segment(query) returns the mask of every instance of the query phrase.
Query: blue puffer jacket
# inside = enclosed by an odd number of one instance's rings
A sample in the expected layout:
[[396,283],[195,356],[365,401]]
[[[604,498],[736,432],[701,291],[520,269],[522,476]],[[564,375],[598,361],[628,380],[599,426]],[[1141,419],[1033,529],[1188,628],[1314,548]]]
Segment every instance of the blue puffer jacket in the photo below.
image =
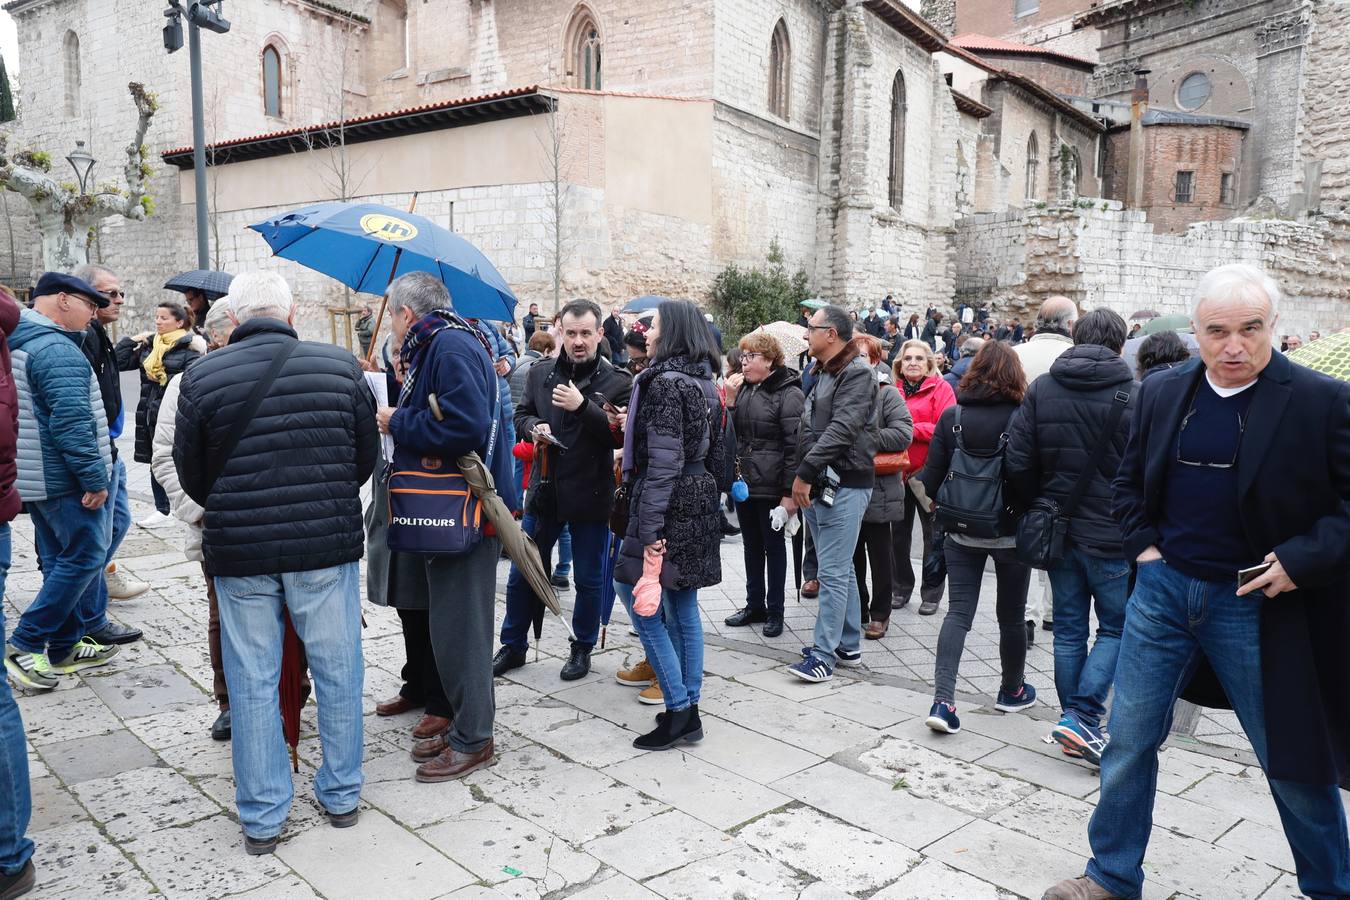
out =
[[25,503],[80,493],[107,490],[112,458],[106,412],[98,382],[80,346],[83,334],[66,331],[46,316],[26,308],[10,341],[11,359],[19,406],[18,467],[17,488]]

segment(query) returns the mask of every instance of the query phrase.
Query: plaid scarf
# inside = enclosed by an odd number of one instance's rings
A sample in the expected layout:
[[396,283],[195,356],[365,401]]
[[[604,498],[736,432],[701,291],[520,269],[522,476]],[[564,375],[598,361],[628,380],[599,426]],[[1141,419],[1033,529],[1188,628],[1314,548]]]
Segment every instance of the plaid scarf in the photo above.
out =
[[398,407],[408,406],[425,353],[438,333],[448,328],[454,328],[474,335],[491,360],[493,353],[481,331],[468,323],[450,308],[439,308],[433,310],[411,325],[400,348],[400,355],[404,364],[405,378],[399,395]]

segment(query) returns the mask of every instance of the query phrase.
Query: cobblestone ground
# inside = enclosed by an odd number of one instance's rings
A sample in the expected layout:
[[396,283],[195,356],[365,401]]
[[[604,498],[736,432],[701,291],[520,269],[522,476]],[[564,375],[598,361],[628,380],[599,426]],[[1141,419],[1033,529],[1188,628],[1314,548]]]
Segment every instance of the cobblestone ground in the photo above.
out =
[[[112,607],[114,619],[145,629],[145,640],[124,648],[112,665],[64,681],[54,693],[19,698],[29,742],[40,897],[301,898],[757,898],[764,897],[988,900],[1038,896],[1050,882],[1082,871],[1098,778],[1044,742],[1054,718],[1046,705],[1015,716],[992,711],[993,620],[981,613],[963,667],[962,734],[939,737],[924,727],[937,618],[898,612],[888,638],[865,646],[866,668],[807,686],[781,670],[810,635],[812,608],[790,601],[789,630],[780,641],[720,626],[744,589],[739,543],[724,543],[725,583],[702,596],[708,633],[704,742],[684,750],[638,755],[630,740],[650,727],[652,712],[612,675],[641,654],[618,613],[590,677],[566,684],[556,677],[567,646],[558,623],[547,622],[539,659],[498,682],[497,765],[453,784],[416,785],[408,753],[413,716],[378,719],[373,704],[396,691],[403,652],[396,615],[366,607],[366,782],[359,825],[346,831],[329,828],[312,799],[311,778],[320,758],[313,705],[304,710],[295,806],[275,857],[247,857],[235,817],[229,745],[211,742],[205,598],[198,567],[183,560],[175,532],[133,528],[118,558],[128,572],[153,584],[150,593]],[[1234,899],[1299,897],[1273,803],[1249,751],[1230,730],[1219,736],[1235,747],[1187,739],[1163,751],[1146,897]],[[5,599],[8,617],[22,609],[39,585],[27,520],[15,527],[15,562]],[[1048,635],[1042,635],[1031,655],[1029,678],[1052,697]],[[145,469],[132,466],[131,481],[136,518],[149,511]]]

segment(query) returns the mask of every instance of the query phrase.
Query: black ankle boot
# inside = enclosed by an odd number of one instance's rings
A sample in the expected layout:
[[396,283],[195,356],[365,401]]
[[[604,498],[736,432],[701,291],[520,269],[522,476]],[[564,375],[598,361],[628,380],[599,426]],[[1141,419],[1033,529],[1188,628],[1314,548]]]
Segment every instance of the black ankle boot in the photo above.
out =
[[592,645],[578,642],[571,642],[571,652],[568,660],[564,665],[560,673],[560,679],[568,681],[581,679],[589,673]]
[[766,637],[773,638],[781,635],[783,631],[783,613],[770,611],[767,615],[762,634]]
[[[655,716],[655,721],[659,724],[671,715],[669,711],[660,711]],[[699,722],[699,709],[698,704],[692,704],[689,708],[695,722]],[[699,725],[701,729],[701,721]]]
[[661,751],[669,749],[682,742],[694,743],[702,739],[703,735],[700,721],[694,707],[670,712],[664,718],[659,720],[655,730],[634,740],[633,745],[637,749],[651,751]]

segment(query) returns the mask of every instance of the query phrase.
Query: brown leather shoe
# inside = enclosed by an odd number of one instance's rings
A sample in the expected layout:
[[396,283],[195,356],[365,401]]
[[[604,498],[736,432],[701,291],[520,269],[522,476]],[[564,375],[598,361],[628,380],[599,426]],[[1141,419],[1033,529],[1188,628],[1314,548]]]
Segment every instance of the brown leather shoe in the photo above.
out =
[[417,739],[422,740],[444,733],[450,727],[451,719],[427,714],[422,716],[413,729],[412,736]]
[[802,586],[801,591],[801,595],[806,598],[811,599],[818,597],[820,589],[820,584],[818,580],[814,579],[805,582]]
[[456,779],[478,769],[495,764],[494,742],[490,738],[482,749],[475,753],[465,753],[449,748],[436,758],[419,766],[414,777],[416,781],[426,783],[436,783]]
[[414,745],[411,755],[415,762],[423,763],[434,759],[449,748],[447,730],[428,739],[420,741]]
[[865,638],[870,639],[879,639],[884,637],[887,631],[888,625],[888,621],[874,621],[869,622],[864,633]]
[[414,702],[400,694],[377,704],[375,710],[377,716],[386,717],[398,715],[421,708],[423,704]]
[[1062,881],[1048,889],[1042,896],[1042,900],[1122,900],[1118,896],[1111,893],[1087,876],[1081,876]]

